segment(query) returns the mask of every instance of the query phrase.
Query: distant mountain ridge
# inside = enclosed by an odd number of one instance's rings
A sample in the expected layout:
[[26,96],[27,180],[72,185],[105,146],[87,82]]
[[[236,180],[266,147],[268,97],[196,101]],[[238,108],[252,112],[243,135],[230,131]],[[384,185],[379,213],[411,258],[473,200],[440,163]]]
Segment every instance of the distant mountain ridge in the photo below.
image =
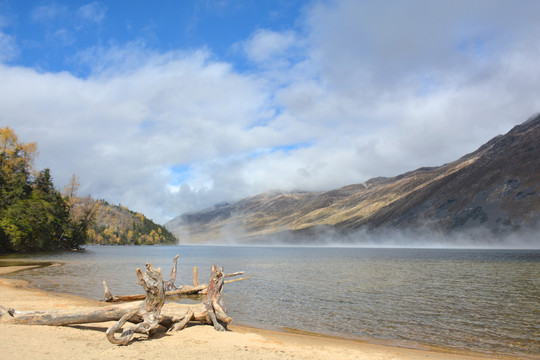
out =
[[325,192],[285,192],[278,190],[269,191],[231,204],[223,203],[206,210],[181,215],[164,225],[180,239],[180,243],[191,242],[215,242],[230,240],[241,242],[270,241],[280,238],[290,242],[310,241],[329,233],[344,236],[360,230],[373,233],[387,229],[401,230],[410,229],[428,229],[443,234],[450,234],[476,229],[483,229],[496,236],[531,228],[540,222],[540,114],[536,114],[504,135],[497,136],[473,152],[453,162],[436,167],[425,167],[390,178],[373,178],[362,184],[356,184]]

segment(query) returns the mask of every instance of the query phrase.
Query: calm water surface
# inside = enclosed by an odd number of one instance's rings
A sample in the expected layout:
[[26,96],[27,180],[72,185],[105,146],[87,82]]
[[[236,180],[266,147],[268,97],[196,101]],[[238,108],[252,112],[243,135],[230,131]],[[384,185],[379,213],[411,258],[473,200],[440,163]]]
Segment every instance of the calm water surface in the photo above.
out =
[[225,285],[224,298],[228,312],[237,323],[274,329],[291,328],[312,332],[386,342],[407,346],[429,346],[524,356],[540,355],[540,250],[481,250],[261,247],[174,246],[152,247],[126,247],[88,246],[85,253],[40,254],[5,257],[12,260],[59,261],[64,265],[22,271],[9,276],[30,280],[32,285],[48,291],[71,293],[97,299],[103,298],[102,280],[106,280],[113,294],[143,293],[136,283],[135,267],[143,267],[147,261],[160,268],[167,280],[173,257],[180,253],[177,284],[190,284],[192,280],[192,266],[198,266],[201,283],[207,282],[212,264],[222,265],[226,272],[244,271],[252,279]]

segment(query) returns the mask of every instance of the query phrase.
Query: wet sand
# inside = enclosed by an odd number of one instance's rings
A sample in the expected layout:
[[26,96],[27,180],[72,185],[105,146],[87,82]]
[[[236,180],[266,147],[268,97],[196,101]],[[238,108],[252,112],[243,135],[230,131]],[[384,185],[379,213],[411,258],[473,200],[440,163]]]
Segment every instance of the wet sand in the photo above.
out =
[[[449,359],[491,359],[495,357],[485,355],[409,349],[330,337],[298,333],[269,331],[231,324],[229,332],[217,332],[209,325],[193,325],[179,332],[167,333],[160,333],[149,339],[146,335],[137,334],[134,341],[127,346],[119,346],[109,343],[105,336],[105,331],[113,323],[104,323],[81,325],[59,326],[19,325],[0,321],[0,343],[2,347],[0,359],[100,359],[111,358],[134,359],[170,359],[174,358],[197,359],[256,359],[267,360],[276,359],[319,360],[339,359],[348,360],[425,359],[438,360]],[[27,266],[0,267],[0,304],[18,310],[36,310],[103,306],[103,303],[71,295],[50,293],[28,287],[27,281],[4,278],[5,274],[27,268]],[[501,359],[509,359],[509,357],[497,357]]]

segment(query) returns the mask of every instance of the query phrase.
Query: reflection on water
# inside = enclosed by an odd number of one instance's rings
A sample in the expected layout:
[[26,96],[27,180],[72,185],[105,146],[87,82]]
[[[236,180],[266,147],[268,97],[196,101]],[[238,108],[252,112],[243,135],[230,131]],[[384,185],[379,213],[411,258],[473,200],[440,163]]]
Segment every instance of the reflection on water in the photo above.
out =
[[125,247],[89,246],[84,253],[38,254],[25,257],[32,260],[57,261],[65,265],[21,271],[11,276],[31,280],[33,285],[48,291],[65,292],[98,299],[103,297],[102,280],[106,280],[113,294],[143,293],[136,282],[135,268],[144,266],[147,261],[162,268],[162,273],[168,277],[175,254],[180,253],[177,284],[191,284],[193,267],[198,266],[201,284],[207,281],[212,263],[224,266],[226,272],[245,271],[252,279],[225,286],[224,299],[230,314],[238,323],[269,328],[294,328],[306,331],[364,339],[375,339],[403,344],[436,346],[504,354],[527,355],[540,354],[540,250],[467,250],[334,248],[173,246],[161,247]]

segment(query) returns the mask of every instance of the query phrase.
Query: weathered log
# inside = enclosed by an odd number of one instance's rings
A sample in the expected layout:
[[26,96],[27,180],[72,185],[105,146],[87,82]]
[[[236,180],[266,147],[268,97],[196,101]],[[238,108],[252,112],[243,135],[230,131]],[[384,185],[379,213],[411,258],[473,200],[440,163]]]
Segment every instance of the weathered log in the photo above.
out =
[[68,309],[19,311],[12,309],[4,309],[3,314],[0,314],[3,322],[8,322],[20,324],[37,325],[53,325],[58,326],[65,325],[78,324],[95,323],[119,320],[125,314],[138,308],[142,302],[135,302],[131,303],[126,303],[112,306],[93,308],[80,308]]
[[[9,323],[32,325],[46,325],[57,326],[96,323],[114,321],[120,320],[124,315],[137,309],[142,305],[142,301],[111,305],[104,307],[64,309],[52,310],[40,310],[20,311],[6,308],[0,305],[0,318],[2,322]],[[162,317],[160,324],[167,328],[172,327],[172,318],[178,318],[182,319],[190,314],[189,321],[208,323],[206,319],[206,309],[203,303],[195,304],[187,304],[169,303],[164,305],[161,312]],[[143,319],[139,316],[134,316],[127,321],[134,323],[140,323]]]
[[[179,286],[176,290],[165,291],[165,296],[176,296],[189,295],[200,294],[204,295],[209,284],[203,284],[198,286],[184,285]],[[107,286],[106,282],[103,281],[105,295],[104,302],[125,302],[141,300],[145,298],[145,294],[127,295],[112,295]],[[250,277],[243,277],[237,279],[225,280],[224,283],[227,284],[239,281],[250,279]],[[224,278],[237,276],[245,273],[243,272],[235,272],[237,273],[225,274],[223,276]]]

